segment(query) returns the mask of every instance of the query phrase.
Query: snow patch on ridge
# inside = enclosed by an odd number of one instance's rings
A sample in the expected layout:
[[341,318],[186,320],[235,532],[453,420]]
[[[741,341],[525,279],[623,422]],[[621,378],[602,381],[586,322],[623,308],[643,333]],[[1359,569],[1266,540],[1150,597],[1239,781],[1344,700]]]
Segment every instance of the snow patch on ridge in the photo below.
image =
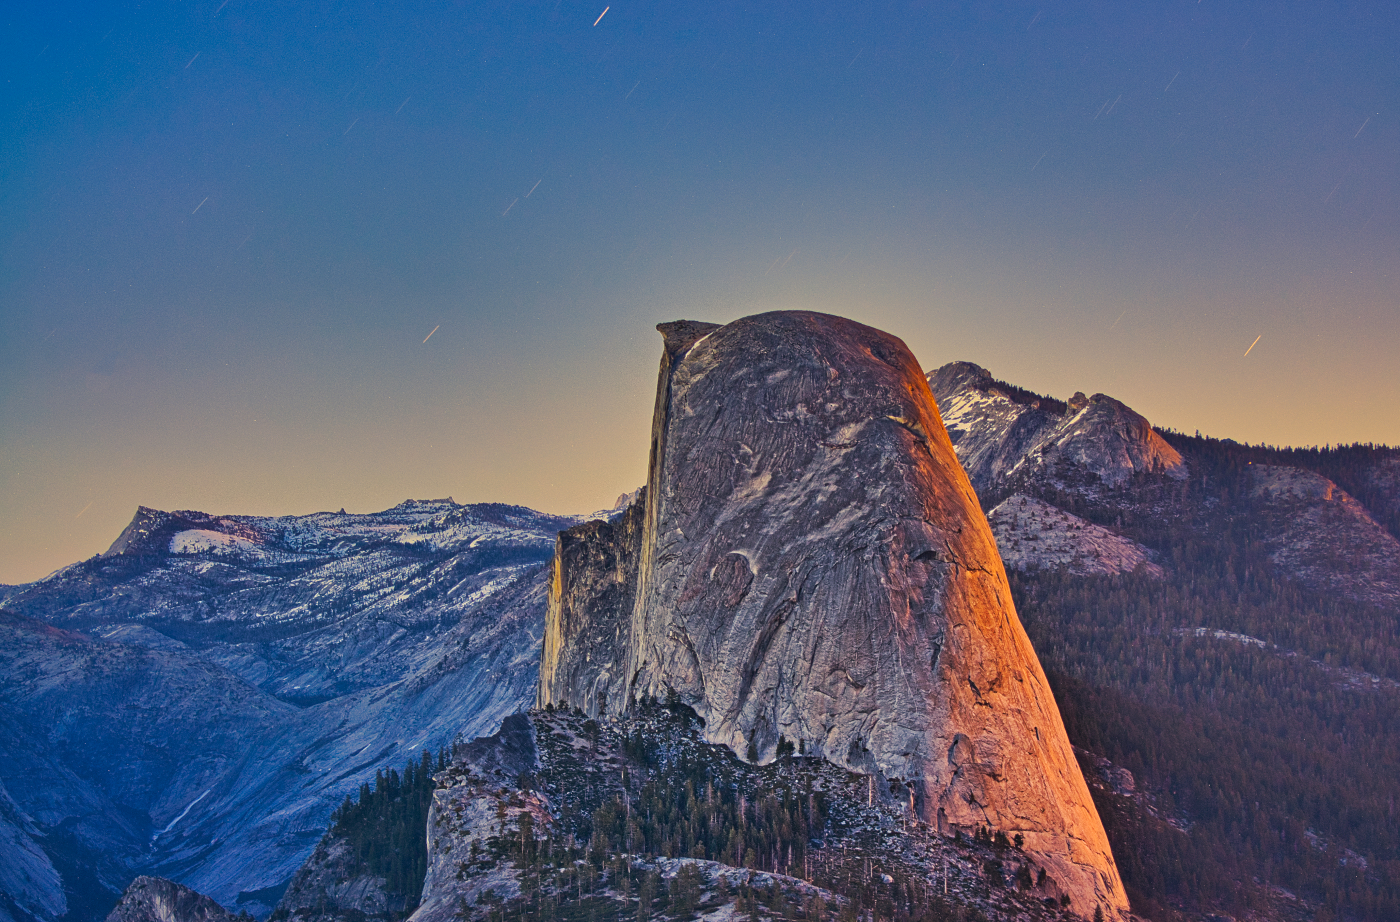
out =
[[257,546],[250,540],[234,535],[207,529],[193,529],[179,532],[170,539],[169,553],[183,555],[211,552],[257,551]]

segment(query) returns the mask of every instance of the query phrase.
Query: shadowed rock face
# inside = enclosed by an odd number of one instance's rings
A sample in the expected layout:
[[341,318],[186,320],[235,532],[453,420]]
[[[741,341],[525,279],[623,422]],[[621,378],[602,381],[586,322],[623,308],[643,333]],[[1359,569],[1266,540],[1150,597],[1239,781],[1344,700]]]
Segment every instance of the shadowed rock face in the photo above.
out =
[[388,891],[386,879],[372,874],[347,837],[333,829],[318,844],[312,854],[293,877],[271,919],[279,921],[290,918],[300,922],[347,922],[350,918],[360,922],[396,922],[403,917],[404,895]]
[[636,585],[645,511],[644,488],[618,518],[611,521],[593,520],[558,535],[548,606],[554,617],[546,618],[538,705],[565,702],[581,707],[595,716],[605,710],[609,701],[625,701],[630,614],[636,598]]
[[[898,338],[841,318],[804,311],[751,316],[722,327],[668,323],[658,394],[635,595],[631,606],[616,600],[591,614],[592,631],[617,629],[626,653],[624,694],[608,696],[605,709],[617,714],[638,698],[675,692],[703,718],[707,738],[769,761],[783,738],[841,765],[903,783],[917,812],[946,832],[984,825],[1024,836],[1026,848],[1070,894],[1079,913],[1101,904],[1110,915],[1128,906],[1104,834],[1072,753],[1044,675],[1016,616],[992,534],[956,457],[918,363]],[[552,684],[547,654],[540,702],[600,706],[587,695],[605,662]],[[574,638],[560,631],[561,662]],[[551,604],[547,631],[555,630],[560,611]]]
[[141,876],[135,879],[125,892],[118,904],[107,917],[107,922],[235,922],[236,917],[210,898],[181,885],[162,878]]

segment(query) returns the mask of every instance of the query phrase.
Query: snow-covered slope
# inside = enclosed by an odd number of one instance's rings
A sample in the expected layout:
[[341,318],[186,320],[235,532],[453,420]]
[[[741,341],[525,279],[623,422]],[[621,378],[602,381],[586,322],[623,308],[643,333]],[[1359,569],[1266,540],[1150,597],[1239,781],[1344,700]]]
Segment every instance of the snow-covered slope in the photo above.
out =
[[954,362],[929,373],[927,378],[958,456],[978,493],[1008,486],[1044,470],[1092,476],[1104,484],[1119,485],[1137,473],[1155,472],[1184,477],[1185,469],[1181,456],[1154,431],[1147,420],[1119,401],[1099,393],[1087,398],[1079,392],[1066,403],[1036,397],[995,381],[987,370],[968,362]]
[[[0,752],[0,782],[12,799],[0,813],[0,847],[40,878],[61,874],[73,920],[99,916],[137,872],[152,872],[186,883],[230,906],[264,912],[316,843],[334,806],[382,766],[399,765],[422,748],[491,733],[503,717],[528,706],[535,692],[548,567],[558,530],[581,521],[503,505],[464,506],[441,500],[406,503],[371,516],[336,513],[269,518],[141,509],[107,553],[13,591],[0,608]],[[26,915],[49,920],[61,914],[59,902],[29,899]]]
[[[285,517],[213,516],[197,512],[163,512],[142,507],[108,552],[20,590],[6,602],[6,608],[59,625],[139,644],[184,643],[275,697],[298,704],[320,701],[395,681],[424,660],[464,613],[483,605],[498,591],[551,557],[555,534],[579,519],[544,515],[519,507],[496,505],[459,506],[451,501],[405,502],[385,512],[367,515],[332,513]],[[156,633],[130,631],[132,624]]]

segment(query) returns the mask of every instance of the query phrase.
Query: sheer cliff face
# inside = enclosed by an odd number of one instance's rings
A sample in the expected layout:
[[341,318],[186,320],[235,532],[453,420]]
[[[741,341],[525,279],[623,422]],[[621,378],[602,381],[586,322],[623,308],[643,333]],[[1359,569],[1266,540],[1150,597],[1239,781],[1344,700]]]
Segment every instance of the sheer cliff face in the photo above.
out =
[[[1015,613],[993,537],[938,415],[927,381],[913,356],[898,338],[844,319],[808,312],[781,312],[746,318],[725,326],[668,324],[653,434],[653,449],[633,602],[595,610],[595,623],[612,617],[626,653],[625,694],[609,696],[606,709],[617,713],[640,696],[677,692],[704,719],[706,737],[767,761],[784,738],[807,752],[905,786],[917,813],[946,832],[985,825],[1025,837],[1026,847],[1070,893],[1078,910],[1100,904],[1111,913],[1127,905],[1100,822],[1073,757],[1045,677]],[[583,705],[589,686],[581,673],[568,683],[554,682],[553,700]],[[558,606],[551,605],[549,630],[557,630]],[[561,630],[561,647],[577,641]]]
[[609,704],[626,702],[626,674],[631,610],[635,604],[638,563],[642,543],[645,489],[618,517],[609,522],[595,520],[561,533],[556,540],[556,553],[550,588],[537,701],[538,705],[565,703],[578,706],[594,716],[607,710]]

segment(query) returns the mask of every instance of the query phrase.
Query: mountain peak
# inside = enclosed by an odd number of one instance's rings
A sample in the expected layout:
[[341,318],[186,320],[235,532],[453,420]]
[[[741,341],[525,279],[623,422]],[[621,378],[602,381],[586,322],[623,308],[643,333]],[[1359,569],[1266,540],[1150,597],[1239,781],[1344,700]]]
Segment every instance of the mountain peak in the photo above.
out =
[[385,512],[398,511],[415,511],[429,509],[448,509],[457,508],[457,505],[451,496],[439,499],[420,500],[409,498],[394,506]]
[[947,436],[923,373],[902,340],[831,314],[789,311],[756,315],[722,326],[668,332],[659,378],[646,497],[606,528],[595,522],[559,537],[541,670],[540,705],[564,704],[618,717],[646,698],[674,697],[698,712],[708,741],[725,744],[751,762],[767,763],[792,746],[897,788],[916,817],[947,835],[988,827],[1024,837],[1027,849],[1072,896],[1078,912],[1115,914],[1128,907],[1103,830],[1063,729],[1048,683],[1016,615],[990,529]]
[[974,363],[965,361],[954,361],[943,366],[929,374],[930,383],[937,381],[939,389],[949,391],[962,386],[972,386],[989,390],[994,384],[994,379],[987,369]]
[[959,458],[978,492],[1006,487],[1011,490],[1019,480],[1043,469],[1071,470],[1091,475],[1107,485],[1118,485],[1138,473],[1163,473],[1175,477],[1185,476],[1185,465],[1179,453],[1155,432],[1148,421],[1119,400],[1099,392],[1089,397],[1078,391],[1065,403],[995,380],[987,370],[968,362],[954,362],[928,373],[927,379]]
[[107,922],[235,922],[236,917],[210,898],[178,883],[159,877],[139,876],[129,885],[118,904],[107,917]]
[[131,521],[102,556],[109,557],[153,551],[169,542],[169,538],[179,529],[179,520],[190,513],[171,513],[140,505]]

